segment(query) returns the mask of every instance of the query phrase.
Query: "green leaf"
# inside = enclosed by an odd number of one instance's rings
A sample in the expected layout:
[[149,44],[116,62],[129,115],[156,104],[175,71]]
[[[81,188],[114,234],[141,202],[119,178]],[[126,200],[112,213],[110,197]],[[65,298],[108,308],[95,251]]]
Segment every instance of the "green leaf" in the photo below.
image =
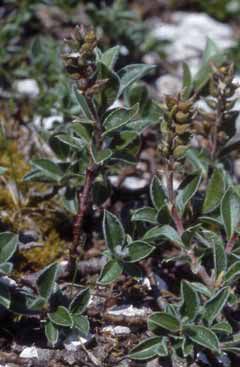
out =
[[227,257],[225,252],[223,243],[222,243],[219,241],[215,240],[213,246],[214,264],[214,266],[216,278],[223,272],[225,272],[227,267]]
[[96,164],[101,164],[106,161],[110,158],[111,158],[112,154],[112,150],[110,149],[106,149],[96,152],[93,148],[92,150],[92,155],[93,159]]
[[38,296],[35,298],[30,300],[30,302],[28,304],[28,308],[32,311],[39,311],[37,312],[41,311],[46,303],[46,299],[40,296]]
[[144,76],[155,68],[155,66],[153,65],[139,64],[131,64],[133,65],[128,65],[124,67],[120,70],[118,74],[120,78],[120,87],[118,95],[118,99],[126,89],[127,88],[133,83],[137,80],[141,79]]
[[157,356],[167,356],[168,354],[168,350],[166,345],[167,344],[162,342],[163,337],[152,337],[143,341],[133,348],[128,355],[129,359],[140,360],[146,360],[151,359]]
[[97,72],[98,80],[105,80],[107,81],[101,89],[98,95],[96,96],[98,105],[107,107],[109,106],[116,100],[118,93],[120,85],[120,80],[117,74],[108,68],[104,63],[98,61],[97,66]]
[[83,140],[66,134],[60,134],[55,136],[55,138],[56,138],[63,143],[67,145],[67,146],[72,148],[78,151],[82,151],[86,144],[85,143]]
[[58,330],[52,322],[48,320],[44,328],[45,334],[49,343],[53,346],[57,343],[59,336],[59,332]]
[[152,314],[148,320],[148,327],[153,333],[157,334],[159,331],[159,329],[165,329],[172,332],[176,332],[179,331],[180,327],[180,323],[178,319],[172,315],[169,314],[164,312],[157,312]]
[[240,349],[239,347],[240,345],[240,335],[239,333],[234,335],[232,340],[221,343],[221,346],[222,350],[231,352],[240,354],[239,353]]
[[49,299],[53,291],[57,276],[58,270],[58,265],[57,263],[53,263],[44,268],[37,280],[36,284],[37,284],[38,291],[40,296],[46,299]]
[[208,287],[201,283],[197,282],[192,282],[191,285],[193,289],[194,287],[195,291],[196,291],[200,294],[209,298],[209,296],[210,298],[212,294],[211,292],[208,288]]
[[186,150],[184,155],[185,157],[197,171],[200,171],[202,176],[205,177],[207,177],[208,169],[208,158],[204,152],[194,148],[190,148]]
[[106,135],[111,133],[126,125],[127,123],[135,117],[138,112],[139,108],[139,104],[138,103],[136,104],[130,108],[124,108],[120,107],[115,109],[109,113],[107,117],[105,119],[103,124],[105,129],[105,131],[103,135]]
[[90,292],[89,288],[87,288],[85,289],[80,291],[74,298],[71,302],[70,305],[70,311],[75,314],[82,314],[86,309],[89,303],[90,299]]
[[123,260],[132,263],[139,261],[145,258],[151,254],[155,249],[155,247],[144,241],[139,240],[131,243],[127,246],[127,257]]
[[226,192],[222,200],[221,205],[221,215],[223,220],[224,226],[228,240],[232,238],[233,235],[240,220],[240,199],[236,193],[234,192],[232,188],[229,188]]
[[196,175],[183,189],[179,190],[179,191],[176,198],[176,206],[180,213],[183,214],[186,207],[188,203],[197,191],[201,181],[201,177],[200,175]]
[[199,90],[204,87],[204,85],[208,82],[209,78],[213,71],[212,70],[211,63],[217,65],[215,66],[221,65],[221,64],[224,60],[224,54],[220,52],[218,48],[214,42],[212,40],[208,39],[206,47],[203,56],[203,61],[201,66],[194,78],[194,85],[195,89]]
[[220,351],[219,342],[219,341],[215,333],[208,328],[203,326],[197,325],[185,325],[184,329],[188,337],[194,342],[199,345],[211,350],[211,351],[219,353],[218,352]]
[[103,285],[106,285],[111,283],[117,279],[122,273],[123,269],[123,265],[119,262],[116,260],[109,260],[105,266],[104,266],[99,279],[99,283]]
[[53,323],[60,326],[72,328],[73,326],[73,320],[71,315],[67,308],[63,306],[58,306],[57,310],[55,312],[51,313],[48,314],[48,317],[52,323]]
[[63,173],[57,164],[49,160],[45,159],[35,159],[31,161],[31,162],[34,167],[41,171],[42,174],[49,179],[53,180],[58,182],[59,181],[62,179]]
[[193,344],[189,339],[185,338],[184,337],[182,343],[181,347],[184,359],[185,358],[189,357],[193,358],[194,354],[194,349],[193,351],[194,347]]
[[157,224],[157,212],[154,208],[150,207],[144,207],[134,211],[131,218],[132,221],[141,221],[150,223],[155,224]]
[[101,58],[101,62],[103,63],[111,70],[113,69],[117,60],[119,56],[120,50],[120,46],[116,46],[107,50],[102,54]]
[[193,86],[192,83],[192,77],[190,69],[188,65],[184,62],[183,65],[183,96],[186,100],[187,99],[190,97]]
[[199,308],[200,303],[198,295],[194,289],[188,281],[182,281],[181,284],[181,298],[183,301],[183,303],[180,310],[181,315],[184,316],[188,317],[189,320],[194,320],[197,315]]
[[164,225],[160,227],[158,226],[154,227],[145,233],[144,237],[143,238],[144,240],[149,241],[157,240],[161,238],[164,238],[172,242],[180,247],[184,247],[184,245],[181,238],[177,232],[174,228],[168,225]]
[[205,310],[204,317],[210,326],[212,323],[216,318],[222,310],[226,303],[230,294],[230,289],[227,287],[220,289],[213,297],[209,299],[205,306]]
[[13,264],[9,262],[4,262],[6,263],[1,263],[0,266],[0,274],[8,274],[12,271],[13,267]]
[[91,141],[91,137],[86,127],[79,123],[75,123],[71,125],[72,130],[87,144],[89,144]]
[[116,247],[118,246],[122,247],[124,245],[125,241],[125,233],[121,223],[119,219],[114,215],[108,211],[104,210],[103,227],[103,232],[105,241],[108,247],[112,253],[115,253]]
[[81,110],[83,117],[87,119],[88,120],[93,120],[93,117],[90,109],[89,108],[87,101],[84,95],[80,93],[78,89],[75,89],[75,94],[76,98]]
[[204,223],[210,224],[211,226],[211,224],[223,226],[223,224],[221,216],[203,216],[199,217],[199,220]]
[[225,186],[224,173],[222,169],[216,168],[215,168],[212,175],[208,185],[207,188],[203,205],[203,213],[205,214],[210,212],[217,208],[220,203],[225,191]]
[[1,282],[0,283],[0,306],[1,304],[4,308],[9,309],[11,302],[10,294],[9,289],[9,287],[5,284]]
[[137,132],[129,131],[121,131],[120,134],[120,143],[117,144],[116,149],[118,150],[122,150],[126,148],[131,144],[132,144],[139,141]]
[[150,194],[151,200],[155,208],[155,209],[159,211],[165,204],[166,206],[166,194],[158,177],[156,176],[154,176],[151,183],[150,188]]
[[89,333],[90,326],[89,323],[88,318],[85,316],[77,314],[72,314],[73,322],[73,327],[77,329],[81,332],[82,335],[86,337]]
[[0,233],[0,264],[5,263],[13,256],[17,249],[18,241],[18,236],[12,233],[8,232],[2,232],[4,233]]
[[233,331],[231,326],[228,322],[224,321],[220,321],[222,322],[219,322],[211,326],[211,330],[212,330],[216,333],[221,333],[229,335],[232,334]]
[[240,261],[236,261],[229,267],[225,274],[224,279],[225,283],[231,283],[235,281],[235,280],[239,278],[240,274]]

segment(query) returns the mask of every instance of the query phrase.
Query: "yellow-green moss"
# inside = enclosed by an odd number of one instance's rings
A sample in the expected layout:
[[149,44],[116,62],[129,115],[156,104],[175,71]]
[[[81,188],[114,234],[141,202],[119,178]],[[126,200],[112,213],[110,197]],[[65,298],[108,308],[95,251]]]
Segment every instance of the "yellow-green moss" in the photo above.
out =
[[61,239],[56,229],[56,203],[54,199],[31,206],[29,198],[32,194],[46,191],[49,188],[44,184],[25,182],[23,178],[30,168],[25,161],[23,156],[19,150],[16,142],[12,141],[3,141],[0,137],[0,166],[6,167],[7,171],[0,181],[0,209],[1,221],[9,226],[13,232],[18,233],[31,230],[37,233],[39,238],[38,240],[43,246],[21,251],[22,259],[21,264],[18,265],[16,270],[18,274],[23,269],[30,268],[35,270],[39,270],[61,256],[64,250],[64,243]]
[[49,233],[43,245],[43,246],[24,251],[22,251],[22,254],[25,259],[36,271],[41,269],[55,260],[60,257],[63,253],[64,243],[60,239],[58,234],[54,229],[49,232]]

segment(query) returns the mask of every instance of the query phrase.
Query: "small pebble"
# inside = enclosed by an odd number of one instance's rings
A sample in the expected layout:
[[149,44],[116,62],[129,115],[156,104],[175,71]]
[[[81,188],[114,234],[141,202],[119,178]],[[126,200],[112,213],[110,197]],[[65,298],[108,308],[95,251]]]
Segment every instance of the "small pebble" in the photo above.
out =
[[38,360],[38,355],[37,348],[35,347],[27,347],[24,349],[23,350],[20,355],[20,358],[24,358],[28,359],[33,358],[37,358]]

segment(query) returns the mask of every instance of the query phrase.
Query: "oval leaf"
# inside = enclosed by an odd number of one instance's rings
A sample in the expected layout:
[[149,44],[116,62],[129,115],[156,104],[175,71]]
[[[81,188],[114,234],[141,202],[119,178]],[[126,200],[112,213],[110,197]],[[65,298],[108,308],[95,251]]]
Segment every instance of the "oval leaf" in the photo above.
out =
[[221,205],[221,213],[224,225],[225,230],[227,235],[227,239],[230,240],[232,237],[240,220],[240,199],[236,193],[235,194],[231,188],[226,191],[226,192],[222,200]]
[[168,354],[166,343],[162,342],[163,338],[157,337],[152,337],[140,343],[134,348],[131,350],[128,356],[129,358],[142,361],[145,360],[151,359],[155,357],[160,355],[163,356],[167,356]]
[[159,211],[165,204],[166,198],[166,194],[164,190],[158,177],[156,176],[154,176],[150,186],[150,192],[151,200],[156,210]]
[[188,317],[189,320],[194,320],[198,312],[200,301],[199,303],[199,298],[197,293],[196,292],[192,287],[190,283],[186,281],[182,281],[181,284],[181,298],[183,299],[183,303],[180,310],[181,315],[184,316]]
[[206,303],[205,308],[204,318],[206,319],[209,325],[213,324],[212,323],[218,315],[222,310],[226,303],[230,294],[230,291],[228,287],[221,289]]
[[74,328],[78,329],[81,333],[82,335],[86,337],[89,333],[89,329],[90,329],[88,318],[85,316],[77,314],[73,314],[72,316],[73,320],[73,324]]
[[155,67],[154,65],[138,64],[131,64],[133,65],[128,65],[124,67],[120,70],[118,74],[120,78],[120,87],[118,95],[118,99],[121,95],[125,90],[127,88],[135,81],[140,79],[145,75],[154,69]]
[[106,285],[111,283],[117,279],[122,273],[123,269],[123,265],[116,260],[110,260],[104,267],[102,271],[100,276],[99,281],[101,284]]
[[176,207],[182,215],[188,203],[197,191],[201,181],[201,175],[196,175],[183,189],[179,190],[179,191],[176,198]]
[[17,248],[18,242],[18,236],[12,233],[8,232],[2,232],[4,233],[0,233],[0,263],[5,263],[12,257],[15,252]]
[[59,332],[58,330],[51,321],[48,320],[44,328],[45,334],[49,343],[53,346],[57,343],[59,336]]
[[48,317],[52,323],[53,323],[60,326],[72,328],[73,324],[73,320],[71,315],[67,308],[63,306],[58,306],[57,310],[55,312],[51,313],[48,314]]
[[105,241],[110,251],[114,254],[117,246],[123,246],[125,241],[125,233],[121,223],[117,217],[111,213],[107,211],[104,212],[103,227],[103,232]]
[[148,320],[148,326],[150,330],[154,333],[158,333],[159,329],[165,329],[170,331],[175,332],[179,331],[180,327],[180,323],[178,319],[172,315],[168,314],[164,312],[157,312],[153,314],[152,314]]
[[41,273],[36,282],[38,290],[40,296],[46,299],[48,299],[51,295],[52,294],[55,283],[57,276],[58,270],[58,266],[57,262],[52,264],[48,265]]
[[186,333],[189,338],[194,342],[199,345],[211,350],[211,351],[215,352],[219,352],[219,341],[215,333],[213,332],[209,329],[203,326],[195,325],[186,325],[185,328]]
[[86,309],[89,303],[91,297],[89,288],[88,288],[79,292],[74,298],[70,304],[70,308],[71,312],[75,314],[79,314],[83,313]]
[[138,240],[140,241],[135,241],[128,245],[127,248],[128,252],[127,253],[127,257],[123,260],[132,263],[139,261],[145,258],[152,253],[155,249],[155,247],[144,241],[142,241]]
[[228,269],[224,277],[224,281],[227,283],[230,283],[236,280],[240,275],[240,261],[237,261],[231,265]]
[[142,221],[154,224],[157,224],[157,212],[154,208],[150,207],[145,207],[135,210],[131,218],[132,221]]
[[[130,351],[128,357],[135,360],[146,360],[151,359],[157,356],[158,356],[159,350],[163,349],[162,348],[161,346],[162,338],[160,337],[152,337],[140,343]],[[166,354],[167,356],[168,352],[166,349]]]
[[170,241],[181,247],[184,247],[184,245],[181,238],[177,232],[174,228],[168,225],[164,225],[160,227],[155,227],[146,232],[143,238],[144,240],[149,241],[153,241],[161,238],[165,238]]
[[220,203],[225,191],[225,185],[224,174],[222,170],[217,168],[215,168],[212,175],[208,185],[207,188],[203,205],[203,213],[206,214],[212,211],[217,208],[217,207]]
[[104,121],[104,126],[105,130],[104,135],[108,134],[114,131],[119,129],[121,127],[125,126],[128,122],[134,118],[134,117],[138,112],[139,108],[139,104],[137,104],[129,108],[117,108],[110,112],[109,114]]

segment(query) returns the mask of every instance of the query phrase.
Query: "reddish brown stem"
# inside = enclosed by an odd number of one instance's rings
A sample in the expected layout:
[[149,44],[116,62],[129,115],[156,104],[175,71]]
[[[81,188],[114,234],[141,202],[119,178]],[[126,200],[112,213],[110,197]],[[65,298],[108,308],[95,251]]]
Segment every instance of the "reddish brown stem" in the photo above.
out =
[[175,206],[173,206],[172,209],[172,217],[174,222],[176,226],[176,228],[180,236],[182,236],[184,232],[184,229],[181,217],[179,215]]
[[228,241],[225,248],[225,252],[228,254],[230,254],[232,251],[234,247],[235,243],[238,238],[237,234],[234,234]]
[[81,233],[84,218],[89,208],[90,196],[91,191],[94,178],[96,174],[96,169],[93,165],[87,168],[83,189],[82,192],[78,193],[78,212],[75,218],[73,226],[73,240],[70,248],[69,269],[70,273],[74,273],[76,262],[76,260],[79,255],[79,244]]

